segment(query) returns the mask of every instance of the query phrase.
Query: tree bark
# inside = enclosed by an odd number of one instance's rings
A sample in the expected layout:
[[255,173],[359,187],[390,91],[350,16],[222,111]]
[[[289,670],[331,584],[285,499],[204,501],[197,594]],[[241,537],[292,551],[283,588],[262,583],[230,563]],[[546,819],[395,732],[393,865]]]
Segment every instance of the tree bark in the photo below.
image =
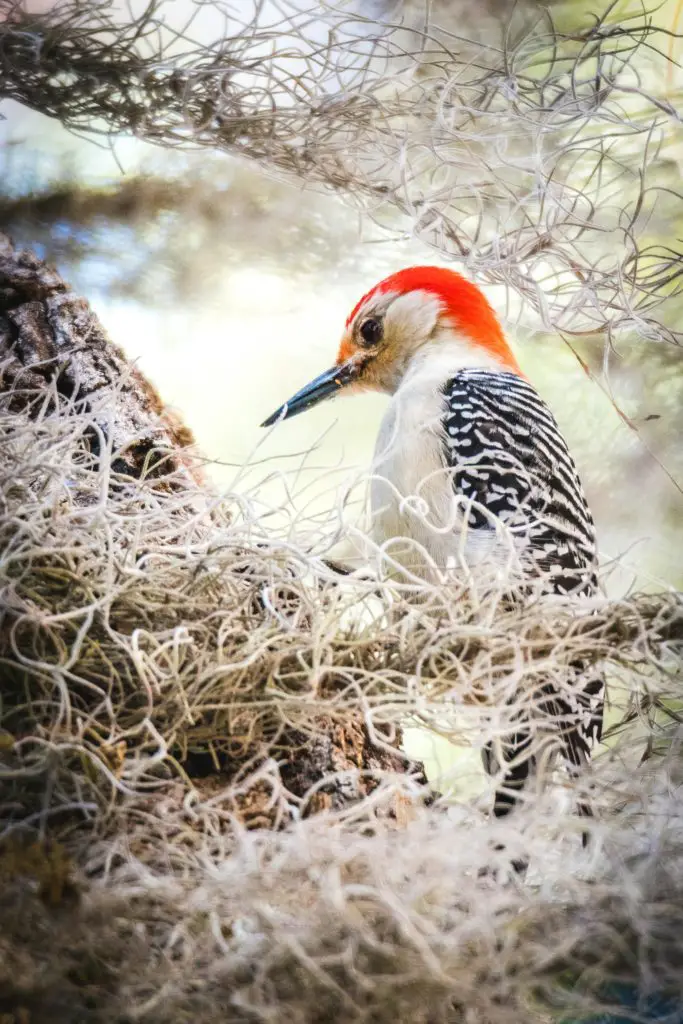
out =
[[100,406],[104,397],[110,398],[113,417],[101,425],[118,455],[120,470],[138,478],[143,471],[149,472],[149,454],[156,453],[157,472],[167,476],[183,467],[191,479],[202,481],[196,458],[188,459],[186,450],[195,443],[192,433],[173,412],[166,408],[153,386],[109,339],[86,301],[75,296],[59,275],[30,252],[16,250],[6,235],[0,234],[0,389],[12,393],[12,406],[17,412],[28,404],[36,408],[53,387],[62,398],[86,407],[96,393]]

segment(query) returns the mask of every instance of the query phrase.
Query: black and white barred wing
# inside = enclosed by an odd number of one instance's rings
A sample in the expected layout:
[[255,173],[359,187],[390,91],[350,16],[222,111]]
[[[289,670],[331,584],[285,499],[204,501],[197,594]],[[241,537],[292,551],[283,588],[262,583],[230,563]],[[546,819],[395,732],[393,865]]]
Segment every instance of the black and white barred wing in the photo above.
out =
[[549,593],[589,592],[595,588],[596,543],[593,522],[573,460],[551,412],[531,385],[514,373],[464,369],[448,381],[444,389],[443,451],[446,463],[453,471],[453,485],[457,493],[474,501],[467,523],[472,530],[494,530],[491,516],[497,517],[528,549],[525,567],[529,575],[547,578]]
[[[443,454],[457,494],[473,501],[468,517],[469,531],[493,531],[498,518],[520,542],[525,575],[536,579],[549,594],[591,594],[596,588],[596,542],[593,522],[574,463],[552,413],[531,385],[514,373],[479,370],[461,370],[444,386]],[[603,682],[578,662],[568,666],[568,678],[561,690],[549,681],[537,693],[537,710],[560,735],[566,760],[575,767],[584,762],[601,733]],[[523,786],[532,765],[530,724],[520,720],[518,729],[510,736],[502,760],[509,765],[505,780],[507,788],[497,795],[496,813],[505,814],[515,802],[514,792]],[[488,749],[483,760],[490,771],[502,759]]]

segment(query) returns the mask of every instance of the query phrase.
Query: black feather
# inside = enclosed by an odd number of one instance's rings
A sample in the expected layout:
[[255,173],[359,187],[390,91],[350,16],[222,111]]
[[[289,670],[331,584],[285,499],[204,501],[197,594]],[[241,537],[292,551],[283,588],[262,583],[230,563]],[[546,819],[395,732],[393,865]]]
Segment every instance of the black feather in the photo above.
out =
[[[548,593],[587,594],[595,592],[597,555],[594,526],[576,468],[553,415],[533,387],[514,372],[463,369],[445,384],[442,447],[446,466],[451,469],[455,492],[475,502],[468,514],[468,527],[473,530],[493,530],[492,515],[501,520],[520,543],[522,565],[529,579],[544,580]],[[581,662],[568,667],[572,676],[571,699],[557,693],[551,684],[539,688],[538,712],[553,723],[570,771],[575,771],[588,759],[593,744],[601,739],[604,681],[587,673]],[[490,775],[507,765],[501,790],[496,794],[494,812],[498,817],[509,813],[534,767],[530,723],[521,721],[495,752],[490,744],[484,751],[484,764]]]

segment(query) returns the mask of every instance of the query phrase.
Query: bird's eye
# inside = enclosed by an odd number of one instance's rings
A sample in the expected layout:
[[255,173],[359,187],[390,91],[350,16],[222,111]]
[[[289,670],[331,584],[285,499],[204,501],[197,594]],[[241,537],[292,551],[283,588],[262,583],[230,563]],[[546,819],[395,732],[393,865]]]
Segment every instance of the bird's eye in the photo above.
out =
[[368,318],[360,326],[359,330],[360,336],[366,346],[372,346],[376,345],[381,341],[383,333],[383,328],[382,323],[379,319],[373,318]]

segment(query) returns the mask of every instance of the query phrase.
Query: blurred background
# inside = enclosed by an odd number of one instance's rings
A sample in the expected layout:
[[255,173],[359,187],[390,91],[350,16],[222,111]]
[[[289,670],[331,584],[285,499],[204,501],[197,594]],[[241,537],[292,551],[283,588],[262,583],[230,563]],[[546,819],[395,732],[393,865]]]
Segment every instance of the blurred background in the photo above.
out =
[[[576,458],[597,521],[605,588],[613,597],[635,590],[683,587],[683,408],[683,361],[677,331],[683,308],[678,292],[682,215],[679,190],[683,149],[680,121],[682,1],[667,0],[648,13],[641,3],[612,3],[604,34],[615,39],[634,24],[659,26],[669,34],[647,35],[630,51],[621,89],[606,118],[586,112],[570,164],[562,163],[586,89],[600,90],[605,70],[584,48],[584,33],[607,8],[597,0],[550,4],[553,20],[578,64],[555,70],[546,95],[539,84],[550,68],[548,16],[542,4],[360,0],[352,4],[175,2],[163,5],[154,43],[169,61],[191,43],[212,53],[212,40],[240,31],[245,39],[240,70],[247,87],[261,61],[277,67],[266,102],[295,106],[301,98],[287,92],[289,80],[302,81],[311,52],[340,45],[329,26],[330,6],[353,15],[345,61],[329,60],[315,87],[331,103],[355,89],[374,58],[368,38],[392,38],[393,57],[381,67],[398,75],[404,89],[443,72],[445,51],[458,63],[457,79],[465,88],[482,66],[500,68],[505,46],[513,37],[518,70],[508,68],[496,87],[519,121],[498,146],[480,88],[468,135],[464,118],[453,130],[462,142],[454,166],[464,199],[486,208],[477,233],[468,227],[472,214],[438,177],[440,152],[432,137],[429,144],[431,209],[449,206],[474,242],[460,261],[453,234],[424,226],[423,207],[407,190],[390,209],[343,182],[336,195],[324,173],[306,179],[275,161],[240,155],[240,140],[226,153],[210,145],[163,145],[92,122],[84,132],[11,99],[0,104],[0,226],[17,241],[49,259],[97,311],[110,335],[142,369],[192,429],[217,487],[247,496],[265,528],[342,557],[352,549],[340,536],[339,521],[363,526],[362,477],[370,458],[385,399],[365,395],[328,403],[267,433],[258,426],[285,398],[332,363],[345,318],[360,295],[387,273],[413,263],[445,263],[476,274],[499,260],[487,284],[526,372],[552,407]],[[568,256],[561,270],[526,250],[529,266],[504,258],[498,245],[514,215],[543,205],[554,189],[538,107],[530,136],[523,99],[531,84],[551,112],[567,110],[567,136],[550,151],[566,182],[577,176],[593,191],[581,210],[575,204],[565,239]],[[423,145],[418,119],[411,127],[415,151],[402,145],[388,155],[401,182]],[[656,305],[638,304],[624,270],[637,264],[641,280],[655,274]],[[593,330],[586,286],[607,267],[611,300],[595,287],[601,327]],[[547,300],[527,302],[519,286],[524,274],[543,283]],[[364,142],[367,181],[383,136]],[[633,249],[610,265],[616,231]],[[597,163],[585,164],[585,139],[603,150]],[[506,172],[499,175],[489,154],[505,149]],[[533,149],[522,191],[513,176]],[[46,2],[27,5],[31,13],[60,11]],[[136,9],[105,5],[124,22]],[[572,272],[573,260],[589,260],[591,271]],[[441,89],[440,125],[450,115]],[[502,186],[489,189],[482,167]],[[511,262],[518,277],[506,283]],[[559,210],[567,193],[554,196]]]

